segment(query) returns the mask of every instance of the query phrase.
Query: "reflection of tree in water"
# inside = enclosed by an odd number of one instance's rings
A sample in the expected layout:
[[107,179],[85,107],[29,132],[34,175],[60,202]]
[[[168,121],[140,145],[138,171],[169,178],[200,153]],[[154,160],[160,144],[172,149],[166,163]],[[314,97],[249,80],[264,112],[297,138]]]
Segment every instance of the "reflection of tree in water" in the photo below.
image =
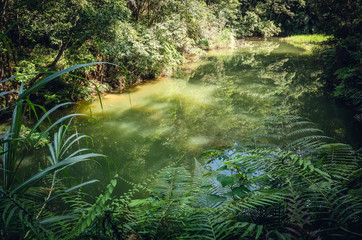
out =
[[[253,120],[262,118],[272,114],[280,114],[295,113],[299,106],[303,104],[303,98],[315,93],[320,89],[321,83],[316,80],[319,71],[313,60],[306,56],[291,53],[287,54],[278,52],[280,47],[283,51],[286,48],[285,43],[273,42],[260,42],[252,47],[244,48],[230,56],[222,57],[211,57],[210,64],[201,66],[189,81],[194,82],[200,82],[219,86],[218,96],[225,101],[231,101],[233,108],[238,109],[235,111],[253,116]],[[248,126],[254,126],[251,121]]]
[[259,55],[268,56],[274,51],[279,48],[281,43],[280,42],[272,41],[258,41],[260,42],[255,42],[255,44],[250,44],[250,45],[254,46],[249,49],[250,53]]

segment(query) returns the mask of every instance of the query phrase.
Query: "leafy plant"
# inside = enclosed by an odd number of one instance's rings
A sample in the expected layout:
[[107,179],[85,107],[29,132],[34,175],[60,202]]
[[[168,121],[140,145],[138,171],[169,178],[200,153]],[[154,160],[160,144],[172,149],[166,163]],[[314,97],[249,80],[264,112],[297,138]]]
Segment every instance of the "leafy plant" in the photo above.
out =
[[298,116],[286,115],[284,116],[276,116],[266,119],[261,123],[262,127],[258,128],[252,136],[255,140],[256,146],[264,146],[275,147],[280,148],[285,150],[304,151],[310,150],[316,147],[321,145],[330,139],[330,138],[324,135],[320,129],[316,128],[315,124]]
[[[83,114],[70,114],[58,119],[43,130],[39,129],[45,126],[45,122],[53,112],[60,108],[72,104],[68,103],[59,104],[43,114],[29,131],[21,136],[21,127],[24,119],[25,109],[35,108],[30,101],[26,101],[30,95],[48,83],[61,75],[81,67],[97,64],[99,63],[92,63],[88,64],[77,65],[59,72],[54,73],[49,76],[42,79],[33,86],[24,91],[22,83],[18,92],[18,96],[15,103],[11,125],[7,132],[1,136],[2,155],[2,166],[1,168],[2,178],[0,190],[0,196],[2,219],[2,233],[4,238],[11,238],[23,233],[16,230],[20,226],[26,232],[25,237],[30,235],[41,239],[55,237],[51,231],[41,224],[41,216],[46,206],[51,201],[62,195],[86,185],[94,182],[94,180],[83,183],[53,194],[55,184],[58,172],[63,171],[68,167],[91,158],[104,156],[103,155],[90,152],[87,148],[76,150],[72,149],[73,145],[86,136],[79,136],[75,133],[66,139],[66,133],[68,126],[61,125],[58,131],[54,135],[53,143],[49,143],[50,156],[48,158],[48,166],[31,176],[23,179],[18,176],[18,172],[21,167],[27,153],[39,145],[46,135],[63,122],[77,116],[83,116]],[[46,196],[38,187],[38,183],[50,174],[53,174],[50,188],[47,190],[48,194]],[[14,76],[4,81],[8,81],[22,76]],[[69,150],[75,151],[68,155]],[[9,94],[5,92],[1,95]],[[12,221],[12,225],[8,224]]]
[[[356,178],[360,177],[361,156],[354,152],[347,144],[323,144],[310,149],[302,155],[298,152],[272,149],[252,149],[242,148],[211,154],[204,168],[196,160],[193,175],[184,167],[168,166],[140,185],[131,183],[134,187],[121,197],[111,196],[117,183],[117,175],[107,187],[105,193],[100,195],[96,203],[82,210],[82,216],[78,221],[76,227],[68,237],[127,239],[131,238],[154,239],[320,239],[339,239],[347,236],[352,239],[358,239],[361,234],[358,224],[362,216],[362,199],[356,192],[361,186],[355,184]],[[140,199],[133,199],[138,191],[142,191],[141,196],[147,196]],[[347,191],[350,184],[354,184],[354,191]]]

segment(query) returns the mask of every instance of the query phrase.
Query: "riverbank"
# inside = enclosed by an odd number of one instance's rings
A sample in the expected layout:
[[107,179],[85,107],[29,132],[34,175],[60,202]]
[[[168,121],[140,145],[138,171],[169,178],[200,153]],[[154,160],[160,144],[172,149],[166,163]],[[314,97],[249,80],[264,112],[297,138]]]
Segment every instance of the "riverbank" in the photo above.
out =
[[281,41],[285,41],[296,47],[300,48],[306,51],[307,54],[316,54],[316,52],[319,52],[324,49],[330,47],[327,42],[333,38],[333,36],[329,36],[321,34],[312,34],[310,35],[297,35],[286,37],[280,39]]

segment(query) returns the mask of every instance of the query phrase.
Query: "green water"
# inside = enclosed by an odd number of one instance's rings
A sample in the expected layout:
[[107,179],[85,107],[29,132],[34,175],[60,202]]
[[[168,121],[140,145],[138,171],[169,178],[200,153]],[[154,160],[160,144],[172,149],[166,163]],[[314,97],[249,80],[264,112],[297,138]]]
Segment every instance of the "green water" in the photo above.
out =
[[[174,162],[183,163],[187,166],[192,166],[195,158],[199,158],[202,152],[209,149],[220,149],[238,143],[249,142],[249,136],[261,120],[270,116],[284,114],[292,114],[306,117],[315,122],[329,135],[343,141],[353,140],[346,129],[351,117],[349,112],[324,96],[321,89],[322,83],[317,79],[321,69],[312,58],[299,49],[278,40],[254,41],[245,42],[237,49],[213,51],[196,63],[185,65],[171,77],[161,78],[138,86],[123,94],[109,94],[103,97],[103,111],[98,100],[80,111],[89,115],[91,109],[93,118],[98,121],[81,119],[77,121],[77,131],[94,137],[95,150],[108,156],[111,163],[110,169],[115,170],[114,163],[118,168],[118,173],[124,178],[134,182],[140,182],[156,171]],[[109,181],[108,167],[104,160],[84,164],[75,171],[82,171],[85,178],[98,179],[106,183]],[[123,189],[130,187],[124,182]]]

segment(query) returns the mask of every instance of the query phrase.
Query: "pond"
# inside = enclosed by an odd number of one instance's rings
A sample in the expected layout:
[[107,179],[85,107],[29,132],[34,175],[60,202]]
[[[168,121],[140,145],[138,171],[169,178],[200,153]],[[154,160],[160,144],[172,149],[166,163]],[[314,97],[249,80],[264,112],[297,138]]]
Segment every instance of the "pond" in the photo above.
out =
[[[357,141],[353,127],[353,117],[352,113],[325,96],[322,90],[323,83],[317,79],[321,69],[311,56],[307,55],[301,50],[277,39],[267,40],[244,41],[237,49],[211,51],[198,62],[185,65],[171,77],[163,77],[137,86],[122,94],[109,94],[103,97],[103,110],[97,100],[79,111],[89,115],[91,108],[92,119],[77,119],[77,131],[93,137],[95,150],[108,156],[111,170],[116,165],[119,173],[123,178],[135,183],[145,180],[157,171],[173,163],[183,163],[190,168],[203,151],[214,149],[221,149],[234,144],[250,141],[250,135],[262,120],[270,116],[286,114],[298,115],[310,119],[329,136],[343,142],[352,143]],[[108,165],[102,160],[76,167],[76,171],[83,171],[85,178],[98,179],[106,185],[109,181]],[[125,190],[130,187],[124,182],[121,187]],[[105,185],[98,184],[100,190]]]

